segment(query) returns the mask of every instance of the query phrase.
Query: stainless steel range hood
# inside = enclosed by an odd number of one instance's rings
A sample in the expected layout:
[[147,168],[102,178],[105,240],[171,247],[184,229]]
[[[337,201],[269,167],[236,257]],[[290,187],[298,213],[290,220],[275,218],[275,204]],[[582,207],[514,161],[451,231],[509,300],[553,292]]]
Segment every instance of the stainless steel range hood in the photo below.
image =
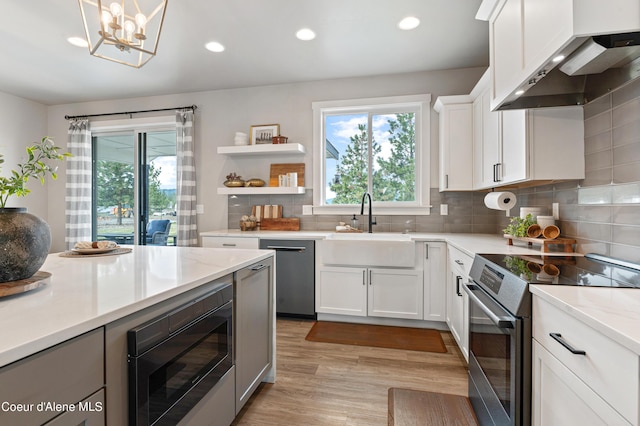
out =
[[558,64],[550,63],[522,88],[525,92],[520,96],[504,103],[498,110],[515,109],[525,109],[574,105],[584,105],[640,77],[640,32],[596,36],[577,40],[572,44],[577,47]]

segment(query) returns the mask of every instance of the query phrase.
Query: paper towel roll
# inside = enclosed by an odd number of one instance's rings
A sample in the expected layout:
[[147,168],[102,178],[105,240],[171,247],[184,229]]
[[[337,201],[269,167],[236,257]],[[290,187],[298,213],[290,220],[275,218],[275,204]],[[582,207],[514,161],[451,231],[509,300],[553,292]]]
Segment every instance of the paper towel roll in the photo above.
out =
[[512,209],[516,205],[517,201],[515,194],[506,191],[504,192],[491,192],[486,195],[484,201],[487,208],[498,210],[503,210],[503,211]]

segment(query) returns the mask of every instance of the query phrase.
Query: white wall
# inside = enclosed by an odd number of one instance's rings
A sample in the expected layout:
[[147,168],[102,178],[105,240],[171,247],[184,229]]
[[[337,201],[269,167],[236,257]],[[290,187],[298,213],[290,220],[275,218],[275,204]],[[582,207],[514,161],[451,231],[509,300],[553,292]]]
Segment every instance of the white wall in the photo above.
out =
[[[225,229],[227,225],[227,197],[216,195],[216,188],[222,185],[225,175],[233,171],[247,178],[257,177],[268,181],[269,164],[273,162],[306,162],[306,186],[312,183],[312,158],[309,152],[302,160],[298,158],[238,159],[216,155],[217,146],[232,145],[235,131],[249,132],[250,125],[280,123],[281,134],[289,137],[289,142],[298,142],[306,146],[308,153],[312,146],[312,117],[311,102],[316,101],[430,93],[433,101],[440,95],[468,94],[485,70],[484,68],[465,69],[322,81],[305,83],[190,93],[163,96],[52,106],[48,108],[48,131],[59,141],[66,140],[68,123],[63,116],[152,109],[197,104],[196,121],[198,204],[204,205],[205,214],[199,216],[198,225],[199,231]],[[54,250],[64,250],[64,174],[61,170],[60,180],[49,186],[49,202],[48,219],[52,229]],[[432,109],[431,160],[431,182],[437,186],[438,124],[437,115]]]
[[[41,104],[0,92],[0,151],[5,161],[0,167],[0,175],[9,177],[12,169],[16,169],[18,164],[26,160],[26,153],[25,148],[47,135],[47,107]],[[30,180],[28,187],[32,192],[29,196],[23,198],[11,197],[6,207],[26,207],[29,212],[47,220],[47,190],[36,180]],[[62,144],[66,145],[66,135],[62,140]]]

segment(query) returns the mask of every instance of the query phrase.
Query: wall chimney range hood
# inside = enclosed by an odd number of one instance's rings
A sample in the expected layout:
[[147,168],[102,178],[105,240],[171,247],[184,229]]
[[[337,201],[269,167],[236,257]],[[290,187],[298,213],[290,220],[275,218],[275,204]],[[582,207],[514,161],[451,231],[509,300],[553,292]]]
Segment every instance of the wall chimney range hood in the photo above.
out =
[[640,77],[640,31],[631,33],[604,35],[579,38],[574,41],[561,53],[567,57],[558,63],[549,62],[532,78],[517,89],[525,92],[519,96],[512,95],[498,110],[539,108],[586,104]]

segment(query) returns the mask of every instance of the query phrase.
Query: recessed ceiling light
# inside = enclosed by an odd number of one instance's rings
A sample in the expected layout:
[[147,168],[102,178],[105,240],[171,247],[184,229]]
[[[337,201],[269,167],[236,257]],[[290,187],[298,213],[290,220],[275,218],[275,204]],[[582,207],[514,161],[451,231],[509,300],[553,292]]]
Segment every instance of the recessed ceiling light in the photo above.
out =
[[225,48],[222,44],[218,42],[213,41],[205,44],[205,48],[210,51],[213,52],[218,53],[222,52],[226,49]]
[[565,56],[563,55],[559,55],[554,58],[551,60],[555,63],[562,62],[560,61],[564,60]]
[[69,43],[75,46],[84,48],[88,47],[88,42],[84,39],[80,37],[69,37],[67,40]]
[[522,89],[517,91],[516,90],[515,95],[519,96],[523,94],[524,93],[524,89],[523,91]]
[[300,29],[296,34],[296,37],[301,40],[306,41],[313,40],[316,36],[316,35],[312,30],[307,28],[302,28],[304,29]]
[[410,16],[403,19],[398,23],[398,27],[403,30],[410,30],[414,29],[419,26],[420,22],[421,21],[417,18],[412,16]]

